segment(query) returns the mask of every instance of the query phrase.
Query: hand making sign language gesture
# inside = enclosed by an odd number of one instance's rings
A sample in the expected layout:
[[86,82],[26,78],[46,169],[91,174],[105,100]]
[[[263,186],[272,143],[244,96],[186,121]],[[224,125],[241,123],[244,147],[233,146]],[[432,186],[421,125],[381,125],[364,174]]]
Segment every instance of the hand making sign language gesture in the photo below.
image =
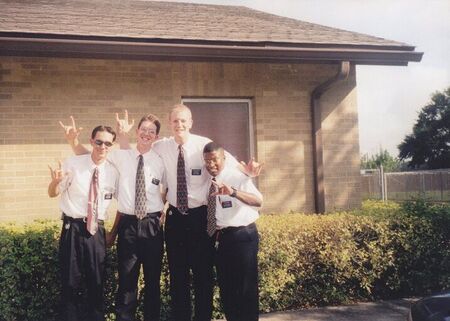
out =
[[264,163],[259,164],[261,163],[256,162],[254,157],[252,157],[246,164],[244,161],[240,161],[240,170],[248,176],[251,177],[255,177],[259,176],[261,171],[264,164]]
[[122,134],[128,134],[131,129],[134,125],[134,118],[130,123],[129,120],[128,112],[125,108],[124,113],[124,118],[122,119],[119,118],[119,114],[117,113],[115,113],[116,123],[116,131],[119,136]]
[[217,191],[211,194],[211,196],[224,195],[231,195],[233,192],[234,191],[232,187],[227,185],[223,183],[219,183],[214,180],[211,180],[212,184],[216,187]]
[[50,197],[54,197],[58,195],[59,193],[58,186],[59,184],[64,178],[67,174],[62,171],[61,161],[58,162],[58,167],[54,169],[49,165],[48,166],[51,176],[51,182],[48,189],[48,193]]
[[73,116],[70,116],[72,124],[68,126],[63,124],[60,120],[59,123],[62,128],[63,128],[65,135],[65,137],[68,142],[72,142],[76,140],[81,132],[83,128],[81,127],[77,128],[75,122],[75,120]]
[[[251,206],[258,207],[262,206],[262,200],[253,194],[249,193],[226,184],[222,182],[215,182],[214,180],[210,181],[216,186],[217,190],[212,196],[217,196],[224,195],[232,197],[237,199],[245,204]],[[259,168],[263,165],[256,163],[255,167]]]

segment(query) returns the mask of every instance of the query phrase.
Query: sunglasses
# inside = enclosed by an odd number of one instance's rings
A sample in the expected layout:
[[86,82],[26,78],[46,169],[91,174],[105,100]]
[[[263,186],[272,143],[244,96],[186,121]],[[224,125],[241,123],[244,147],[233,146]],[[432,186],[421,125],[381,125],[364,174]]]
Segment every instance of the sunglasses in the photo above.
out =
[[106,147],[110,147],[114,145],[113,144],[112,142],[99,140],[98,139],[93,142],[98,146],[100,146],[104,144]]

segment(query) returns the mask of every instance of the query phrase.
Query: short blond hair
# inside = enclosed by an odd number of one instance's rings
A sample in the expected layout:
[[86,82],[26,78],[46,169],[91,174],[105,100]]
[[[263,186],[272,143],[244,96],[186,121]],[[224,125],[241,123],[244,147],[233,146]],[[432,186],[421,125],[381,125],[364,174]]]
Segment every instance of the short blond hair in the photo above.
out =
[[185,111],[185,110],[188,111],[191,118],[192,120],[192,113],[190,109],[190,108],[183,104],[177,104],[173,106],[169,114],[169,121],[171,118],[172,113],[176,112]]

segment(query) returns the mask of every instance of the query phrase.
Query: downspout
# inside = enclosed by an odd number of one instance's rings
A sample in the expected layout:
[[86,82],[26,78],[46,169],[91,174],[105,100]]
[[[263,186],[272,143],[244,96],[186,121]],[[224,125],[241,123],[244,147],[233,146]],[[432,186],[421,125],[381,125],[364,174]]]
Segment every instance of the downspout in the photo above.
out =
[[350,61],[341,61],[339,70],[337,74],[323,83],[317,86],[313,91],[311,95],[312,134],[313,160],[314,191],[315,201],[315,213],[324,213],[325,211],[324,173],[323,164],[323,155],[322,132],[321,124],[322,126],[320,98],[323,94],[338,81],[346,79],[348,77],[350,70]]

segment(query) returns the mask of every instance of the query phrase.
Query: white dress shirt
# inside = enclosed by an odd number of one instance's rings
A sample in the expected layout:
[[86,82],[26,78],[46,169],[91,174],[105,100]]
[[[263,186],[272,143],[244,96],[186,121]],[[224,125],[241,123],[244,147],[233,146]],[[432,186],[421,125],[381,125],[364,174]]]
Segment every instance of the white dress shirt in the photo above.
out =
[[[248,205],[235,198],[228,195],[218,195],[216,198],[216,223],[219,228],[243,226],[246,226],[254,222],[258,219],[259,215],[257,208]],[[236,168],[225,165],[224,169],[215,177],[218,184],[224,183],[235,188],[239,191],[250,193],[255,195],[262,200],[263,196],[254,185],[251,178],[242,173],[241,171]],[[211,177],[209,180],[208,189],[211,183]]]
[[[136,148],[125,150],[114,150],[109,153],[108,158],[117,168],[120,174],[118,200],[118,211],[125,214],[135,215],[134,211],[135,203],[136,175],[140,153]],[[146,213],[151,213],[163,210],[164,205],[161,196],[161,186],[164,181],[164,166],[161,157],[151,150],[143,155],[144,169],[146,196]]]
[[[195,208],[207,204],[207,196],[205,196],[208,191],[210,177],[205,167],[203,156],[203,149],[205,145],[212,141],[208,138],[190,133],[187,142],[182,145],[184,154],[186,181],[188,193],[188,208]],[[167,199],[172,206],[177,207],[177,167],[179,150],[178,149],[179,144],[175,140],[173,136],[169,138],[163,138],[154,143],[151,149],[160,155],[164,163],[168,190]],[[226,163],[234,167],[238,166],[237,160],[226,151]]]
[[91,154],[86,155],[74,156],[67,158],[62,165],[62,170],[66,175],[60,183],[59,188],[61,195],[59,203],[61,211],[72,218],[82,218],[87,217],[89,190],[94,170],[97,166],[98,170],[99,191],[98,194],[98,219],[105,220],[107,215],[107,210],[114,196],[116,199],[119,174],[115,166],[106,160],[98,166],[92,161]]
[[[203,147],[212,140],[198,135],[190,134],[186,143],[182,145],[184,155],[186,179],[188,194],[188,208],[195,208],[206,204],[207,200],[205,194],[207,188],[209,176],[204,166],[203,155]],[[179,150],[178,145],[173,137],[168,138],[164,138],[154,143],[152,149],[162,157],[165,166],[168,190],[167,199],[172,206],[177,206],[177,166]]]

